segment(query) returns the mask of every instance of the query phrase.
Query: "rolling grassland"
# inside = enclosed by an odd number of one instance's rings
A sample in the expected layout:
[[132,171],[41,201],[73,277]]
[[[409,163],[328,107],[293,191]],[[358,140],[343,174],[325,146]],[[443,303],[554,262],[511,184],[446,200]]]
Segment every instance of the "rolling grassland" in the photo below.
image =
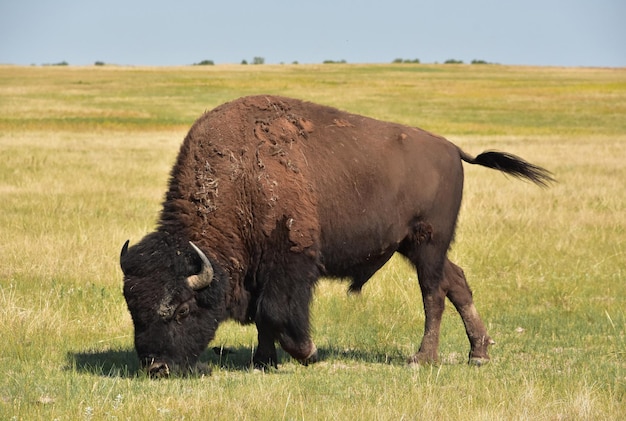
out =
[[[360,419],[567,420],[626,419],[626,69],[548,68],[478,65],[393,65],[202,66],[171,68],[113,67],[0,67],[0,420],[180,420],[187,419],[289,420]],[[479,368],[466,365],[469,346],[460,318],[449,304],[441,327],[440,364],[409,368],[404,360],[417,350],[423,329],[422,300],[414,271],[401,257],[395,257],[367,283],[360,296],[347,296],[345,282],[321,280],[313,304],[313,333],[322,361],[305,368],[282,352],[280,369],[264,374],[249,369],[256,341],[255,327],[224,323],[201,359],[213,368],[213,376],[152,381],[139,372],[133,347],[132,324],[121,292],[120,249],[126,238],[134,242],[153,229],[165,191],[168,174],[187,129],[201,113],[238,96],[264,93],[298,97],[381,119],[416,126],[443,135],[473,154],[492,148],[514,153],[551,170],[558,182],[546,190],[484,168],[465,165],[465,194],[451,259],[464,268],[478,308],[496,345],[491,348],[492,363]]]

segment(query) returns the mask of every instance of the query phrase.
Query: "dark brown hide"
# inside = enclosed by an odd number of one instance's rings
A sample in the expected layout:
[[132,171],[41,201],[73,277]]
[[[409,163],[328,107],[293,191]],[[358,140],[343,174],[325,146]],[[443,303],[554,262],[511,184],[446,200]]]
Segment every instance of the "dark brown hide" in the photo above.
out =
[[[488,360],[487,347],[491,341],[475,308],[462,270],[445,257],[454,234],[463,188],[462,160],[494,168],[543,184],[551,180],[548,172],[511,155],[491,151],[472,158],[447,140],[420,129],[377,120],[294,99],[270,96],[245,97],[215,108],[197,120],[186,137],[174,166],[158,229],[159,235],[174,238],[175,247],[165,250],[173,256],[191,240],[208,256],[217,273],[212,284],[227,285],[216,297],[197,306],[223,308],[225,313],[211,316],[217,321],[229,317],[244,323],[256,322],[260,342],[254,359],[258,365],[276,364],[275,341],[301,362],[316,360],[316,349],[309,335],[309,305],[312,288],[320,276],[351,279],[351,291],[356,291],[397,251],[415,264],[423,296],[426,319],[424,337],[419,351],[410,360],[416,362],[436,361],[440,322],[446,296],[452,301],[464,321],[471,347],[469,360],[478,364]],[[139,266],[142,270],[125,270],[126,280],[149,286],[137,289],[158,298],[174,288],[188,290],[179,284],[194,271],[184,270],[173,273],[168,281],[152,274],[153,268],[145,265],[131,246],[121,266]],[[150,306],[141,304],[153,300],[124,289],[133,319],[160,318]],[[159,347],[173,348],[167,320],[150,344],[135,344],[153,359],[161,358]],[[188,335],[205,347],[215,332],[198,334],[190,324]],[[198,357],[181,351],[181,355],[167,355],[172,364],[193,362]],[[144,239],[140,248],[163,247]],[[194,292],[199,301],[205,292]],[[207,323],[200,316],[193,323]],[[184,333],[178,333],[177,340],[183,341]]]

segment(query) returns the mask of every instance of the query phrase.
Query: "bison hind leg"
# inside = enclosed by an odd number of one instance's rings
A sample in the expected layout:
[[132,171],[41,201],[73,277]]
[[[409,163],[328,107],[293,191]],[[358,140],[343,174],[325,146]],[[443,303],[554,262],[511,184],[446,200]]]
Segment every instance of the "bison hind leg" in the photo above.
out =
[[476,309],[473,299],[472,292],[467,283],[463,270],[458,266],[452,262],[446,259],[444,270],[444,275],[446,280],[447,292],[447,297],[453,304],[462,318],[471,347],[468,362],[471,365],[481,366],[489,362],[488,347],[496,343],[488,334],[484,324]]
[[400,245],[399,252],[409,259],[416,269],[421,292],[425,316],[424,331],[418,352],[407,360],[411,364],[424,364],[435,363],[439,361],[438,351],[441,321],[445,306],[446,291],[444,279],[444,263],[447,258],[447,251],[452,238],[454,229],[453,225],[442,225],[438,228],[431,223],[420,219],[413,220],[410,233]]

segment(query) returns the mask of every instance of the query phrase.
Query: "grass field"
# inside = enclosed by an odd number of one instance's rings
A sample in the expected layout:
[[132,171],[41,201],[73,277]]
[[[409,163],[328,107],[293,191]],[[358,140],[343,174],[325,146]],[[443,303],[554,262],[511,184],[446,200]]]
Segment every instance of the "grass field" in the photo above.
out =
[[[626,419],[626,69],[545,68],[467,65],[350,65],[222,66],[166,68],[101,67],[0,67],[0,420],[179,420],[206,419],[271,420],[525,419],[532,420]],[[414,272],[401,258],[393,258],[365,287],[361,296],[347,296],[345,284],[323,280],[317,288],[313,309],[314,336],[323,360],[304,368],[283,354],[280,369],[265,375],[249,370],[256,339],[255,327],[225,323],[202,358],[214,369],[211,377],[152,381],[136,373],[139,365],[133,350],[132,325],[121,291],[120,247],[127,238],[134,242],[153,229],[171,165],[188,127],[202,112],[228,100],[258,92],[298,97],[383,119],[420,127],[444,135],[474,155],[487,148],[509,151],[550,169],[559,182],[546,191],[487,169],[466,166],[466,189],[452,259],[464,268],[483,319],[497,344],[491,349],[492,363],[480,368],[465,365],[469,347],[460,318],[450,305],[443,317],[439,365],[408,367],[404,360],[417,350],[423,327],[422,303]]]

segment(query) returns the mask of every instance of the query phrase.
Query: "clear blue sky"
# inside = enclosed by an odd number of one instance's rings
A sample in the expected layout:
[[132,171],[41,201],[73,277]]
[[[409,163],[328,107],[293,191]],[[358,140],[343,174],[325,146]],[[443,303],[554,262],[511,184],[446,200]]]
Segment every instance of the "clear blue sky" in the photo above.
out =
[[345,60],[350,63],[388,63],[396,58],[415,59],[429,63],[455,59],[467,62],[476,59],[505,64],[537,65],[626,67],[626,0],[310,0],[303,2],[291,0],[0,0],[0,63],[28,65],[66,61],[70,64],[89,65],[96,61],[124,65],[185,65],[208,59],[217,63],[240,63],[244,58],[249,62],[255,57],[263,57],[266,63],[320,63],[325,60]]

